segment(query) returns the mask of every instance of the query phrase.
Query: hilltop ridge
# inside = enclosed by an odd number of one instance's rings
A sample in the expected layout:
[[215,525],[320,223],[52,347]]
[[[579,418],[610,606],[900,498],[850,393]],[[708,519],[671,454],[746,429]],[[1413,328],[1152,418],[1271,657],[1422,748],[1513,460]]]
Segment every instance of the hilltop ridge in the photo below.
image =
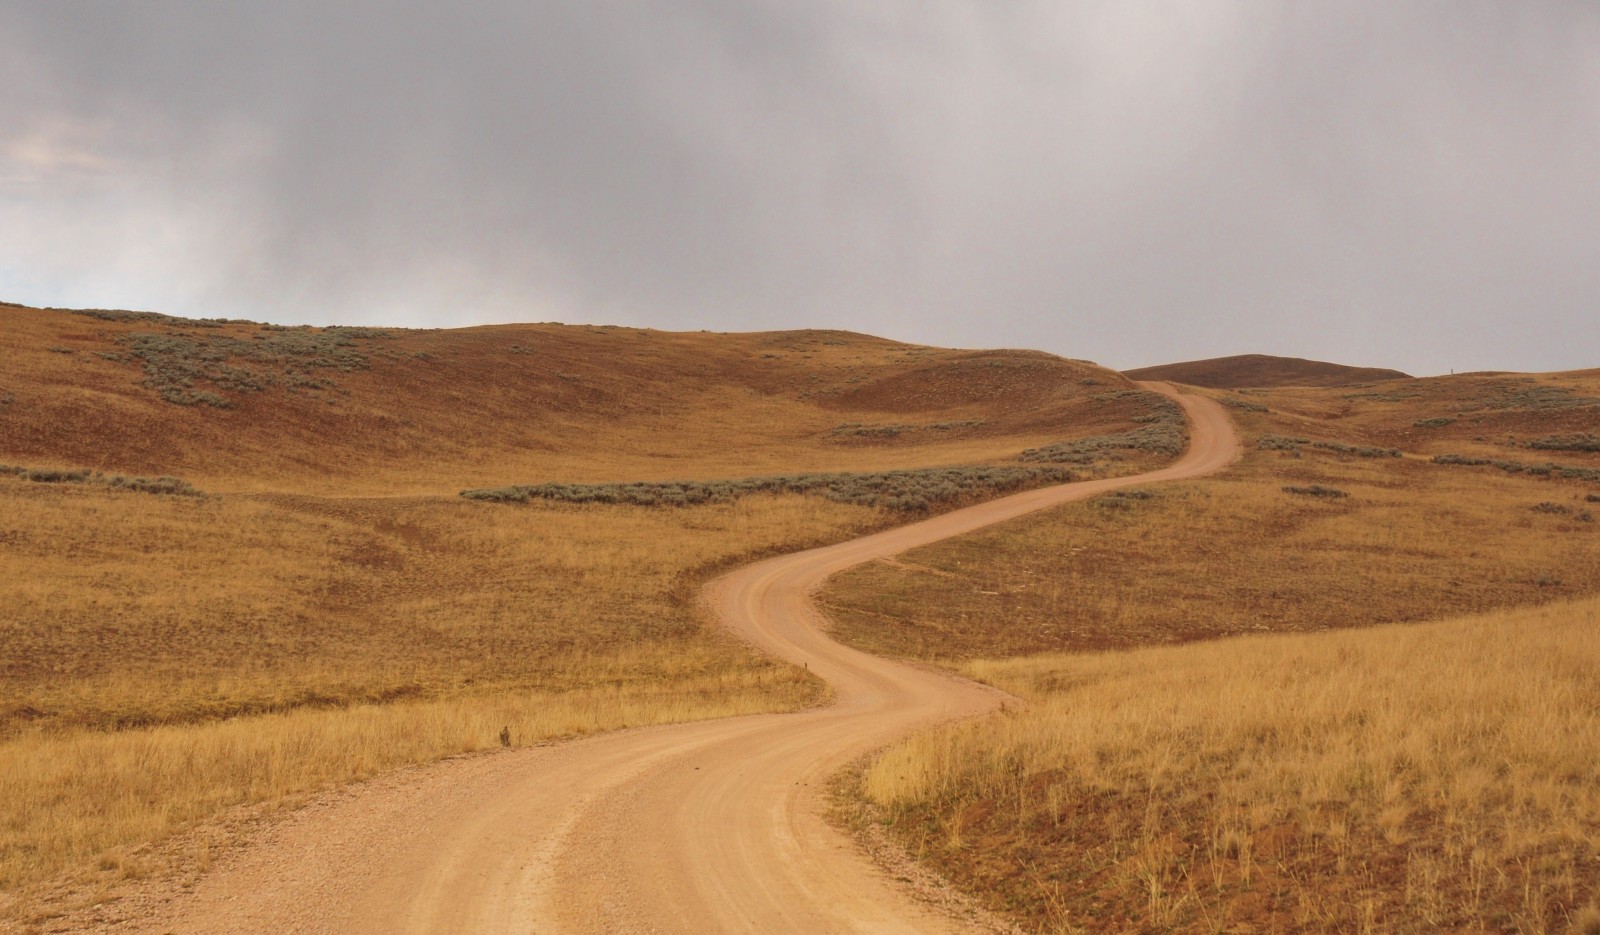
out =
[[1412,378],[1407,373],[1392,369],[1349,366],[1328,362],[1260,354],[1245,354],[1201,360],[1178,362],[1123,371],[1124,375],[1133,380],[1163,380],[1216,389],[1292,386],[1328,387],[1353,383]]

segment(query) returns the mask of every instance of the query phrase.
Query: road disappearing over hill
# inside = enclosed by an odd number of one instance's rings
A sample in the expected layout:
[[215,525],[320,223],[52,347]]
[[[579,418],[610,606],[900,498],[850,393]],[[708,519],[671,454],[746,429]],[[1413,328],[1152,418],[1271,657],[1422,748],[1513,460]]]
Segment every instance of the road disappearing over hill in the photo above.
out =
[[915,933],[967,931],[971,925],[918,900],[826,820],[828,779],[848,764],[923,727],[996,710],[1004,696],[957,677],[860,652],[832,641],[809,596],[827,577],[844,569],[1049,507],[1135,485],[1199,477],[1222,469],[1237,457],[1240,445],[1221,405],[1162,384],[1143,385],[1173,397],[1188,415],[1191,439],[1185,455],[1157,472],[1028,491],[841,544],[766,560],[715,579],[704,595],[722,622],[761,649],[815,672],[831,685],[835,701],[821,709],[638,729],[397,772],[302,809],[261,836],[135,929],[148,932],[449,933]]

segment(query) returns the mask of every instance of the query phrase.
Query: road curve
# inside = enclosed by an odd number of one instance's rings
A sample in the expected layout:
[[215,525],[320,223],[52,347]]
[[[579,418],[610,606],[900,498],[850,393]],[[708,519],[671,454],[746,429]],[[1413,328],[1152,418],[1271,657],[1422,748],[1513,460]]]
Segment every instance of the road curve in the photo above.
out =
[[294,814],[142,924],[116,930],[221,934],[238,932],[434,933],[915,933],[964,931],[964,924],[915,900],[824,820],[826,779],[849,763],[918,729],[995,709],[1002,699],[989,689],[940,673],[861,653],[829,639],[808,595],[832,573],[1051,506],[1138,484],[1197,477],[1221,469],[1238,455],[1238,442],[1222,407],[1207,398],[1180,395],[1167,385],[1143,384],[1178,400],[1191,422],[1191,446],[1176,463],[1153,473],[1032,490],[842,544],[762,561],[712,581],[705,594],[722,621],[756,646],[819,674],[833,686],[836,702],[824,709],[655,727],[403,771]]

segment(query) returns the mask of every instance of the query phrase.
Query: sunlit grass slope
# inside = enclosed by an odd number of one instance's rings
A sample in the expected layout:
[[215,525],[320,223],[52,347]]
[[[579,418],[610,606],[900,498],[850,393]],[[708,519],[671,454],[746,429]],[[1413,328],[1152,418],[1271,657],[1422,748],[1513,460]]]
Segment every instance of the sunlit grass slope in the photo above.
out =
[[912,850],[1034,931],[1355,932],[1558,932],[1591,930],[1600,883],[1600,601],[1588,600],[1441,622],[1312,635],[1247,637],[1182,647],[967,663],[960,670],[1029,699],[1030,707],[1002,718],[928,733],[892,750],[866,773],[865,791]]

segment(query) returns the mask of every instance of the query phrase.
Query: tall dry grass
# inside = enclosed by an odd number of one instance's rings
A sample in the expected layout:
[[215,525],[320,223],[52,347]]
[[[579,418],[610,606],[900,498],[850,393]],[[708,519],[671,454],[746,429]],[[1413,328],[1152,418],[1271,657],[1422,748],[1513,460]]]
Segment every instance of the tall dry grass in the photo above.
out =
[[[82,889],[170,870],[166,858],[193,859],[189,854],[168,855],[139,849],[233,806],[279,801],[402,766],[500,746],[499,733],[506,727],[515,746],[640,725],[790,709],[815,701],[818,686],[804,674],[787,668],[751,665],[732,649],[716,660],[698,647],[651,647],[653,678],[555,691],[504,691],[429,701],[300,710],[226,721],[109,732],[76,731],[29,734],[0,746],[0,894],[18,892],[47,878]],[[32,908],[0,901],[0,922],[7,910],[24,914]]]
[[1029,699],[1029,708],[1000,719],[933,731],[892,749],[867,771],[864,792],[884,809],[894,833],[945,872],[1038,931],[1273,931],[1287,932],[1568,931],[1600,896],[1600,599],[1439,622],[1315,635],[1246,637],[1191,646],[968,663],[962,671]]

